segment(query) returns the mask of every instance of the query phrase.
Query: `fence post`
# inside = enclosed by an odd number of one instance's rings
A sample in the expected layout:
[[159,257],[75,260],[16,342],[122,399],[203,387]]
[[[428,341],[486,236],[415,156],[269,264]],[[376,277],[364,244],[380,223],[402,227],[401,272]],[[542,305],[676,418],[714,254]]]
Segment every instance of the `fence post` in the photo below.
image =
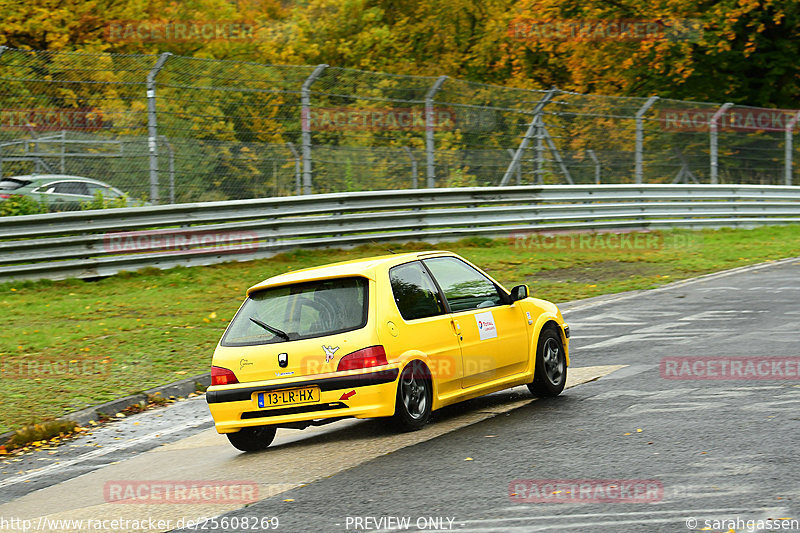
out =
[[173,204],[175,203],[175,180],[174,157],[174,150],[172,146],[165,135],[159,135],[159,139],[165,144],[169,152],[169,165],[170,187],[170,203]]
[[642,184],[643,180],[643,166],[642,162],[643,156],[643,116],[659,98],[658,96],[651,96],[637,112],[635,116],[636,132],[635,157],[635,184]]
[[[534,132],[536,132],[537,142],[537,149],[542,148],[540,145],[543,138],[543,133],[539,131],[539,124],[541,121],[541,113],[544,107],[554,96],[557,90],[554,86],[552,89],[548,90],[542,98],[536,105],[533,110],[533,118],[519,146],[500,183],[500,187],[508,184],[523,155],[524,151],[527,147]],[[539,165],[541,165],[541,154],[537,153],[537,182],[540,177],[539,169]]]
[[592,160],[595,166],[595,184],[601,184],[601,169],[599,161],[596,156],[595,151],[590,149],[586,151],[589,156]]
[[418,168],[417,161],[411,149],[407,146],[402,146],[403,150],[405,151],[409,158],[411,163],[412,183],[412,188],[418,188]]
[[310,87],[329,65],[320,63],[304,82],[301,88],[301,117],[303,166],[303,194],[312,194],[312,167],[311,144],[310,113]]
[[794,116],[787,120],[787,123],[785,131],[785,185],[790,186],[792,185],[793,171],[792,173],[793,145],[793,131],[795,126],[800,118],[800,110]]
[[[3,175],[3,158],[2,151],[3,145],[0,145],[0,177],[4,176]],[[3,45],[4,46],[0,46],[0,58],[3,54],[8,48],[7,46]]]
[[729,102],[722,105],[709,120],[710,136],[710,184],[719,184],[718,175],[718,119],[734,104]]
[[425,114],[426,134],[427,188],[435,188],[435,144],[434,133],[435,121],[434,98],[436,94],[440,89],[443,84],[449,77],[444,75],[439,77],[429,89],[425,96]]
[[171,54],[168,51],[160,55],[154,66],[147,75],[146,84],[146,93],[148,104],[148,140],[149,156],[150,178],[150,195],[152,204],[157,206],[159,193],[158,176],[157,117],[156,114],[156,87],[155,78]]
[[[516,184],[517,186],[521,185],[521,165],[517,165],[516,172]],[[507,150],[511,157],[513,161],[513,159],[515,155],[515,150],[508,148]]]
[[286,142],[289,148],[293,155],[295,162],[295,189],[296,195],[302,195],[302,185],[301,178],[302,174],[301,167],[301,161],[300,156],[295,147],[294,143],[290,142]]

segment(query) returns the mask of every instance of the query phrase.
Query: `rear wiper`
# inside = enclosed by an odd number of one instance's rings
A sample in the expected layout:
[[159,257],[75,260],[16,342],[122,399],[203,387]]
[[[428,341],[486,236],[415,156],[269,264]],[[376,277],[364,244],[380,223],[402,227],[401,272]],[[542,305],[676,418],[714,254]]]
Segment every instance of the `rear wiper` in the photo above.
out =
[[266,330],[288,341],[290,338],[288,334],[281,330],[267,324],[259,319],[252,317],[248,318],[254,323]]

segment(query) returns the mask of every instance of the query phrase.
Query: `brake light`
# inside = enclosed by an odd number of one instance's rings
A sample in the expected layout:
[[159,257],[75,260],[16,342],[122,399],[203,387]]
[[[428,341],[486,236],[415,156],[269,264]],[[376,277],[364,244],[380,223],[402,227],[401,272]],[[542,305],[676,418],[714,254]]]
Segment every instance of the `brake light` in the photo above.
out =
[[11,195],[7,194],[0,194],[0,198],[7,199],[11,197]]
[[235,384],[239,382],[235,375],[231,370],[224,368],[220,367],[212,366],[211,371],[212,385],[220,385]]
[[376,345],[353,352],[342,357],[337,367],[337,371],[353,370],[377,366],[386,365],[387,361],[385,349],[382,345]]

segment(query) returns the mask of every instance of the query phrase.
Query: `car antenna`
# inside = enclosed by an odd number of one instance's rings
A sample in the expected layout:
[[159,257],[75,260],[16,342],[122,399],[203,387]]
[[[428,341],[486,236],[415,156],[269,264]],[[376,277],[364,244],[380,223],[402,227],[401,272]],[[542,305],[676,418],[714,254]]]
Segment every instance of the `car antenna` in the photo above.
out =
[[[380,244],[375,241],[376,240],[370,239],[370,242],[375,245],[378,246],[380,246]],[[386,250],[391,254],[395,254],[397,253],[392,250],[387,248]]]

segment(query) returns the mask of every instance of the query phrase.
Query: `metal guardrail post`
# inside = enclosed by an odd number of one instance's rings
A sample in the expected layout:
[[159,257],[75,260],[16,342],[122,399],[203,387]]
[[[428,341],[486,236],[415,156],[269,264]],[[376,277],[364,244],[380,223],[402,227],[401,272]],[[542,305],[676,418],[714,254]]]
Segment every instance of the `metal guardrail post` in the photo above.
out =
[[[533,117],[525,134],[500,183],[500,187],[508,184],[516,168],[519,164],[523,154],[529,143],[531,138],[536,132],[537,142],[537,149],[540,148],[539,144],[541,143],[543,136],[539,129],[539,124],[541,121],[541,114],[544,107],[553,97],[557,89],[554,87],[546,92],[542,98],[536,105],[533,110]],[[541,164],[541,158],[537,154],[537,165]],[[537,166],[537,179],[540,177]]]
[[641,184],[643,180],[643,139],[643,116],[659,98],[658,96],[651,96],[637,112],[635,116],[636,130],[635,159],[635,184]]
[[302,195],[302,184],[301,180],[302,175],[301,166],[301,159],[299,154],[295,147],[294,143],[288,141],[287,144],[294,157],[295,161],[295,189],[296,195]]
[[303,194],[312,194],[312,167],[311,144],[310,109],[310,87],[329,65],[320,63],[304,82],[301,88],[301,116],[303,167]]
[[729,102],[722,105],[709,120],[710,136],[710,184],[719,184],[718,175],[718,120],[728,109],[735,104]]
[[418,166],[417,161],[411,149],[407,146],[402,146],[403,149],[409,157],[411,164],[412,184],[412,188],[414,189],[418,188]]
[[594,150],[587,150],[586,152],[592,160],[595,166],[595,184],[601,184],[601,167],[598,158],[597,158]]
[[158,155],[157,138],[156,93],[156,85],[155,78],[171,54],[168,51],[160,55],[156,63],[147,76],[146,85],[146,93],[148,104],[148,142],[150,165],[150,196],[152,204],[157,206],[159,193],[158,178]]
[[439,77],[429,89],[425,96],[425,113],[426,135],[426,164],[427,188],[435,188],[435,141],[434,136],[435,120],[434,97],[448,77],[443,75]]
[[800,110],[794,116],[787,120],[787,123],[785,131],[785,185],[790,186],[792,185],[793,171],[792,173],[793,147],[793,131],[800,117]]

